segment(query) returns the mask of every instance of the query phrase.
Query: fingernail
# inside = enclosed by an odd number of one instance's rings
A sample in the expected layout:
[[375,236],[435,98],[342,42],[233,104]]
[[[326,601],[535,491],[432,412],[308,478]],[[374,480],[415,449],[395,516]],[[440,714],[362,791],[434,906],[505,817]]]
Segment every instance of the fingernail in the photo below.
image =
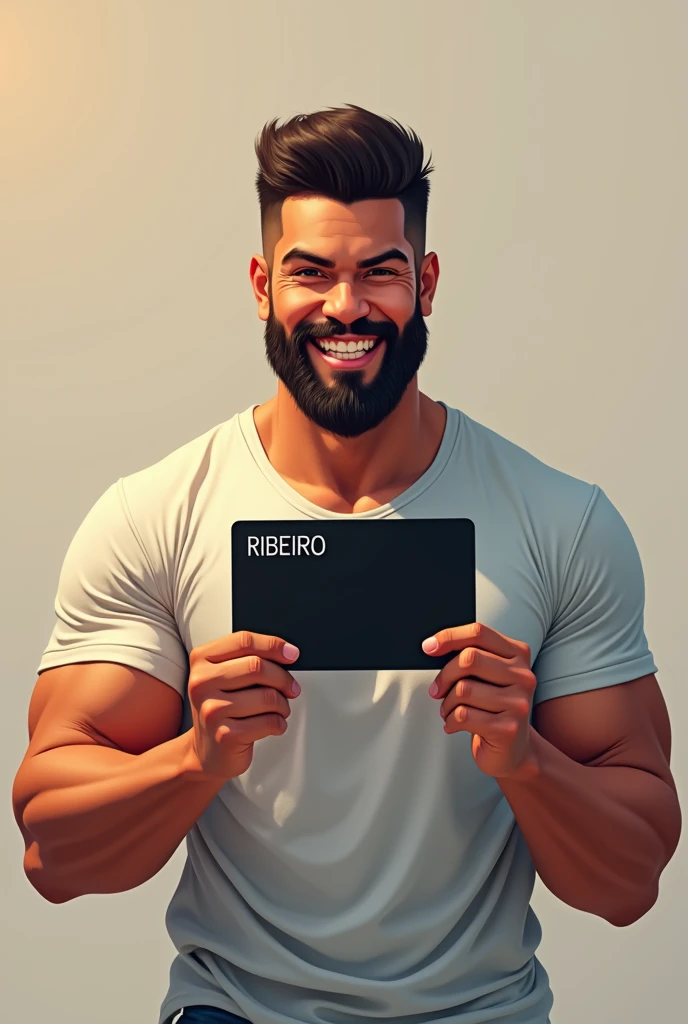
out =
[[425,652],[429,654],[433,652],[438,649],[439,643],[435,636],[428,638],[424,640],[422,644],[422,648]]
[[291,690],[294,696],[299,696],[302,691],[299,683],[295,679],[292,682]]
[[285,643],[283,650],[283,655],[287,660],[292,661],[296,660],[300,653],[299,649],[293,645],[289,643]]
[[439,692],[439,688],[437,683],[433,682],[429,690],[429,694],[433,697],[437,696]]

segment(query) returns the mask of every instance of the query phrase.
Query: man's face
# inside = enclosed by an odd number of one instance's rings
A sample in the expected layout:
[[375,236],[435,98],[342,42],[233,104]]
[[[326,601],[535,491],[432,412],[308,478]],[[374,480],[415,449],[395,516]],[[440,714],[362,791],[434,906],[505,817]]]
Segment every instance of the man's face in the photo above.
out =
[[[342,437],[357,437],[379,425],[397,406],[426,355],[428,334],[424,318],[429,311],[429,298],[422,298],[415,271],[413,247],[404,236],[404,209],[399,200],[370,200],[347,206],[326,198],[288,199],[282,206],[282,234],[275,244],[271,280],[266,287],[270,310],[266,316],[265,343],[268,361],[305,416],[326,431]],[[357,266],[358,262],[389,254],[373,266]]]

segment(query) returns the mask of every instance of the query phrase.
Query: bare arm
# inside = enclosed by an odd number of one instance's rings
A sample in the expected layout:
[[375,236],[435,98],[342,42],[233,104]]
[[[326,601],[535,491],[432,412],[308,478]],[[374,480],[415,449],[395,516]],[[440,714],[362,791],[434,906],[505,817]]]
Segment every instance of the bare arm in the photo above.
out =
[[25,840],[24,868],[30,882],[49,902],[60,903],[87,893],[112,893],[133,888],[152,877],[162,867],[223,785],[248,770],[257,740],[285,733],[290,712],[289,700],[301,691],[285,667],[299,654],[280,638],[242,631],[223,637],[190,651],[188,691],[194,726],[179,737],[182,703],[179,693],[147,673],[117,664],[96,662],[66,666],[43,672],[36,685],[29,712],[30,744],[13,786],[14,813]]
[[627,683],[541,702],[535,709],[532,740],[539,770],[533,775],[498,780],[527,843],[540,878],[553,893],[572,907],[600,915],[620,927],[635,922],[654,905],[659,893],[659,877],[677,847],[681,830],[681,812],[670,766],[671,732],[667,709],[654,674]]
[[14,813],[25,840],[24,870],[31,884],[50,902],[60,903],[87,893],[122,892],[145,882],[162,868],[226,780],[203,772],[193,749],[193,729],[178,737],[182,705],[178,692],[142,671],[111,663],[84,663],[47,670],[38,679],[29,710],[30,744],[13,786]]

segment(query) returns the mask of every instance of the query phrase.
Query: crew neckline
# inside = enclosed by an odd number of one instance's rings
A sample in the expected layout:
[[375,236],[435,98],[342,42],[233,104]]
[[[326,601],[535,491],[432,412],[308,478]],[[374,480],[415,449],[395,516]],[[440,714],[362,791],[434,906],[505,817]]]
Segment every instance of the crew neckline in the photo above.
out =
[[257,466],[276,491],[291,505],[312,519],[337,519],[358,520],[388,517],[414,500],[435,483],[447,465],[460,437],[461,412],[439,400],[447,414],[443,437],[435,458],[426,470],[413,484],[390,501],[376,508],[357,513],[336,512],[319,506],[303,496],[284,480],[271,463],[263,446],[254,419],[254,411],[260,403],[256,403],[238,414],[237,418],[244,441]]

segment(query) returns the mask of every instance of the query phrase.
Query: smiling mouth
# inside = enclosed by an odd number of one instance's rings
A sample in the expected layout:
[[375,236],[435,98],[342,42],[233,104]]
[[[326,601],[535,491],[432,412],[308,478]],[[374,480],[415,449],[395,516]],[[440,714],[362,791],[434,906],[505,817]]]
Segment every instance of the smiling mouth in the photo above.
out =
[[332,337],[312,339],[310,342],[322,358],[331,366],[338,368],[358,369],[372,361],[374,355],[381,346],[384,341],[378,337],[369,337],[365,338],[348,336],[332,336]]

